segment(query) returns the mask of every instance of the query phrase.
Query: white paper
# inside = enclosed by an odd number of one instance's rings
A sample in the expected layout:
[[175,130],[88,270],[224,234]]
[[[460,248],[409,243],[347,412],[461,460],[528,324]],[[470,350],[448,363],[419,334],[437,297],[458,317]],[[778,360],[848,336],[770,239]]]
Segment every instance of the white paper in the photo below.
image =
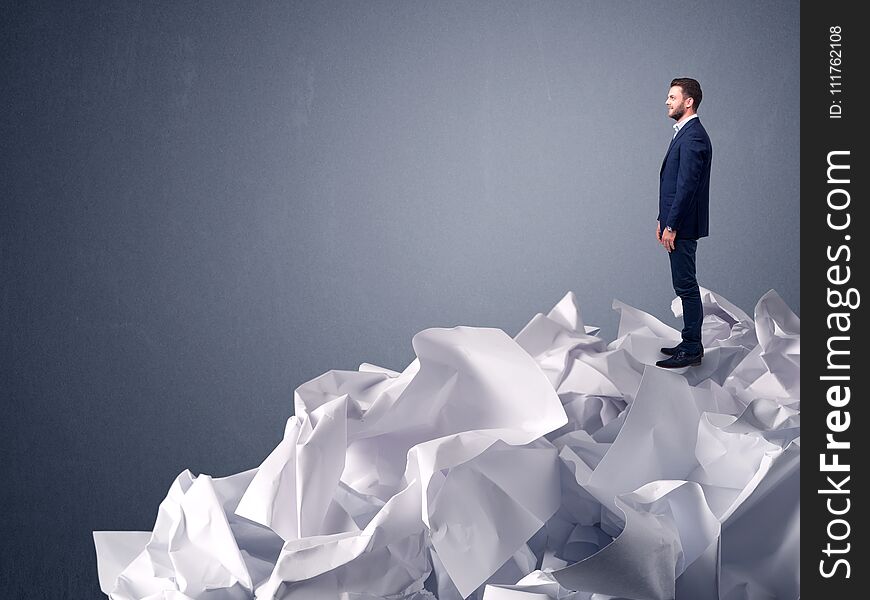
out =
[[[283,440],[257,469],[222,479],[180,473],[160,507],[153,532],[94,532],[101,588],[113,600],[282,598],[500,599],[715,598],[798,597],[798,496],[792,492],[799,470],[800,321],[773,290],[760,299],[751,317],[719,295],[702,288],[704,363],[675,372],[654,367],[660,348],[678,343],[678,331],[640,310],[614,300],[620,319],[618,338],[609,344],[583,323],[576,295],[569,292],[549,313],[536,315],[514,339],[496,328],[425,329],[412,339],[417,358],[401,373],[364,363],[358,371],[330,371],[298,387],[295,394],[295,413],[286,423]],[[753,555],[753,545],[764,549],[767,559]]]

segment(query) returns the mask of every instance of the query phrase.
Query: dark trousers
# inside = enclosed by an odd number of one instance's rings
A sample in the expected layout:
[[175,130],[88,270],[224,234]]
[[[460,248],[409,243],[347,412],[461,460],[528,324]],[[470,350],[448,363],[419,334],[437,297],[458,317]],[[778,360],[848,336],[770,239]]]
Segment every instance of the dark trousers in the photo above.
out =
[[701,330],[703,318],[703,311],[699,288],[696,278],[696,266],[695,257],[697,246],[697,240],[677,238],[675,242],[675,249],[669,253],[672,280],[675,293],[682,299],[684,327],[682,331],[682,341],[679,345],[684,351],[690,354],[699,354],[703,349],[701,339]]

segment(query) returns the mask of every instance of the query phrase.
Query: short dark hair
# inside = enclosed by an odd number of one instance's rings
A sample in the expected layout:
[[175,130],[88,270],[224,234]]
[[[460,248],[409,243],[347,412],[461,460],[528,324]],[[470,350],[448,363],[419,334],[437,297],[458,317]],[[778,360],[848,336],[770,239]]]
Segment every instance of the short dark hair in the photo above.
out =
[[670,87],[677,86],[681,88],[684,96],[694,98],[693,108],[696,112],[702,100],[702,91],[699,83],[697,80],[690,78],[676,78],[671,81]]

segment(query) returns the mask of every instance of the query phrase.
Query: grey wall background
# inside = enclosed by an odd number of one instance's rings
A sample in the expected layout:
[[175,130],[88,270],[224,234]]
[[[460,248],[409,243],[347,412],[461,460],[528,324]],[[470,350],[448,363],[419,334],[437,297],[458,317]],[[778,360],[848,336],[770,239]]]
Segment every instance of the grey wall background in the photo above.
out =
[[513,335],[538,311],[547,312],[569,289],[578,293],[587,323],[600,325],[610,340],[616,333],[615,297],[677,325],[668,308],[672,297],[666,255],[654,240],[659,165],[672,133],[664,105],[669,80],[682,74],[699,78],[706,93],[699,113],[714,143],[711,234],[699,247],[699,279],[748,311],[772,287],[799,313],[798,2],[480,2],[110,3],[2,3],[2,212],[0,222],[2,365],[1,587],[6,597],[97,597],[98,589],[90,532],[94,529],[149,529],[171,480],[183,469],[222,476],[256,466],[279,440],[296,386],[331,368],[354,369],[364,360],[400,370],[412,359],[411,336],[426,326],[498,326]]

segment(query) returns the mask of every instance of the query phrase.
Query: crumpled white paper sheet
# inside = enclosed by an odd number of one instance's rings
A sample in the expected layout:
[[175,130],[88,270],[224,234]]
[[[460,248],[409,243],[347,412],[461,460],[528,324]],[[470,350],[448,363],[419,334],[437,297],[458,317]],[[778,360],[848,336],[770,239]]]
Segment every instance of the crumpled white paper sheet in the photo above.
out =
[[160,507],[153,532],[94,532],[101,589],[114,600],[373,598],[408,599],[639,599],[744,600],[799,597],[799,320],[773,290],[759,300],[752,318],[720,296],[702,288],[704,362],[682,372],[655,368],[661,346],[679,343],[679,332],[640,310],[615,301],[620,320],[618,339],[608,344],[583,323],[575,295],[570,292],[546,315],[539,314],[513,339],[497,328],[426,329],[412,338],[417,358],[401,373],[364,363],[358,371],[330,371],[298,387],[282,441],[258,468],[222,479],[181,472]]

